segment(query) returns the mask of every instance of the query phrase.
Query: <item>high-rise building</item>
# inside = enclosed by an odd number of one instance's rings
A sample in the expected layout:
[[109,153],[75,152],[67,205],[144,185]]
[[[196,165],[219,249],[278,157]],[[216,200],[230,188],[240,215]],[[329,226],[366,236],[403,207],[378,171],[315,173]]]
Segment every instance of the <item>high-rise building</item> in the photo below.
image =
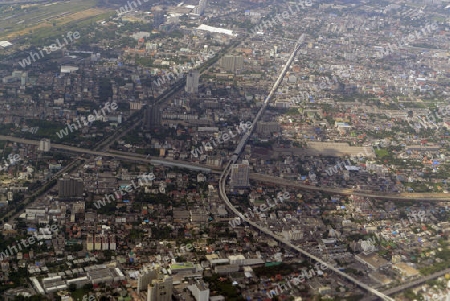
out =
[[116,250],[116,239],[114,235],[110,234],[93,234],[89,233],[87,234],[86,243],[87,249],[88,251],[99,250]]
[[154,21],[153,23],[154,27],[154,28],[158,29],[161,24],[164,24],[164,11],[160,9],[153,11]]
[[94,250],[94,238],[93,234],[89,233],[87,235],[86,244],[87,250],[90,251]]
[[187,73],[187,78],[186,82],[185,91],[188,93],[198,93],[198,89],[199,83],[200,74],[198,70],[190,70],[188,74]]
[[109,240],[108,235],[104,235],[103,233],[102,238],[102,250],[109,250]]
[[220,67],[226,70],[226,71],[235,72],[238,70],[242,70],[243,69],[244,59],[242,56],[226,55],[220,59],[219,63]]
[[247,160],[243,160],[242,164],[232,164],[231,168],[231,172],[230,183],[231,189],[246,188],[250,187],[249,180],[249,164]]
[[45,139],[41,139],[39,145],[39,149],[37,150],[44,152],[49,152],[51,148],[51,144],[49,139],[43,138]]
[[116,236],[112,234],[110,234],[109,237],[110,246],[110,250],[115,250],[117,249],[116,240]]
[[94,240],[94,250],[102,250],[102,235],[95,235]]
[[169,276],[160,275],[159,279],[152,280],[151,284],[148,285],[147,296],[147,301],[171,301],[172,299],[173,285],[173,278]]
[[203,281],[196,281],[198,282],[194,284],[187,287],[191,292],[196,301],[209,301],[210,290],[209,289],[205,284]]
[[59,197],[79,197],[83,196],[84,188],[84,184],[82,180],[78,178],[60,178],[58,181],[58,193]]
[[198,6],[196,6],[194,10],[194,14],[201,16],[203,16],[207,5],[207,0],[200,0]]
[[139,271],[139,275],[137,281],[137,293],[144,290],[148,289],[148,285],[152,283],[152,280],[154,280],[158,278],[159,270],[159,265],[155,265],[157,266],[145,266]]
[[148,105],[145,112],[145,125],[147,129],[150,129],[156,126],[162,125],[161,124],[161,108],[157,105],[151,104],[153,105]]

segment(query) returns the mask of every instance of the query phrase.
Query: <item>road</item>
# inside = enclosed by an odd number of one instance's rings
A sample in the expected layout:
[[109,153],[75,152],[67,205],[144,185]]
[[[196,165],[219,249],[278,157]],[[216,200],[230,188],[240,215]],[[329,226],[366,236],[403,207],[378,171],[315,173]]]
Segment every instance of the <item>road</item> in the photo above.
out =
[[[69,164],[65,167],[53,175],[51,178],[44,182],[42,187],[23,200],[23,205],[24,203],[26,207],[27,206],[33,205],[33,203],[38,201],[40,195],[45,191],[51,188],[52,187],[51,182],[59,177],[63,174],[70,171],[73,168],[81,164],[78,160],[74,160]],[[13,220],[18,217],[19,217],[21,213],[20,211],[15,213],[12,211],[8,211],[10,212],[5,212],[5,215],[0,217],[5,218],[7,218]],[[36,198],[34,202],[28,202],[27,204],[27,200],[31,199],[34,197]]]
[[250,174],[250,178],[254,180],[273,183],[279,185],[287,186],[291,186],[304,189],[324,192],[337,194],[348,195],[352,195],[364,197],[369,197],[381,199],[398,200],[406,200],[439,201],[450,201],[450,194],[438,193],[412,193],[386,194],[373,192],[373,193],[360,192],[357,190],[341,188],[319,187],[303,184],[298,182],[277,177],[254,173]]
[[448,273],[450,273],[450,268],[448,268],[448,269],[434,273],[433,274],[428,276],[422,277],[419,279],[406,283],[394,288],[392,288],[383,292],[384,293],[388,295],[392,295],[399,292],[403,291],[411,287],[414,287],[419,285],[427,281],[432,280],[436,278],[444,275]]
[[[450,194],[438,193],[409,193],[396,194],[368,193],[357,191],[357,190],[341,188],[319,187],[303,184],[296,181],[289,180],[278,177],[254,173],[250,173],[250,179],[258,181],[271,183],[283,186],[289,186],[303,189],[343,195],[354,195],[364,197],[369,197],[381,199],[412,201],[410,200],[421,201],[432,201],[439,202],[446,201],[450,202]],[[122,159],[132,161],[136,161],[158,165],[160,164],[170,166],[178,165],[188,169],[200,171],[205,171],[209,170],[213,173],[221,173],[222,168],[217,166],[212,166],[191,162],[164,159],[159,157],[151,156],[146,156],[138,154],[116,151],[97,151],[60,144],[54,144],[52,143],[50,147],[75,153],[89,154],[97,156],[111,156]],[[0,140],[6,140],[19,143],[34,145],[39,145],[39,141],[0,135]]]
[[[276,235],[271,231],[245,218],[245,216],[234,207],[229,200],[226,193],[226,181],[231,171],[232,163],[236,163],[238,157],[244,148],[252,132],[250,129],[242,138],[236,149],[235,153],[230,161],[226,166],[220,178],[219,185],[219,194],[221,198],[232,212],[239,217],[242,221],[246,222],[260,231],[295,250],[307,257],[314,260],[319,263],[328,267],[329,269],[353,283],[384,300],[395,300],[388,296],[372,288],[349,275],[330,265],[321,259],[293,244],[282,237]],[[290,57],[273,86],[263,105],[254,120],[252,129],[256,129],[256,124],[264,113],[265,109],[271,98],[281,82],[292,61],[304,40],[304,33],[299,39]]]

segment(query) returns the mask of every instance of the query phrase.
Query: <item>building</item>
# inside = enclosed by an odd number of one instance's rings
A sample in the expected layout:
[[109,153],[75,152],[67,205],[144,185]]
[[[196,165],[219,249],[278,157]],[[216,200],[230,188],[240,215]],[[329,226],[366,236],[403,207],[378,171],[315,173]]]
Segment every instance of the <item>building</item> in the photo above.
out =
[[86,247],[88,251],[99,250],[116,250],[116,240],[115,235],[111,234],[93,234],[89,233],[87,234],[86,243]]
[[112,250],[116,250],[117,248],[116,242],[116,238],[115,235],[111,234],[109,236],[109,249]]
[[215,273],[220,274],[226,274],[235,273],[239,271],[239,265],[219,265],[221,266],[216,266],[214,269]]
[[13,71],[11,76],[7,76],[3,78],[3,83],[9,83],[19,81],[21,82],[21,85],[25,85],[28,81],[28,72],[24,71]]
[[200,0],[198,6],[195,7],[194,12],[195,15],[203,16],[207,5],[207,0]]
[[49,152],[51,148],[51,144],[49,139],[41,139],[39,145],[39,149],[37,150],[44,152]]
[[247,160],[243,160],[242,164],[233,164],[231,167],[231,172],[230,183],[231,189],[246,188],[250,187],[249,180],[249,164]]
[[161,108],[157,105],[152,104],[147,107],[145,113],[145,123],[146,129],[150,129],[156,126],[162,125],[161,124],[161,116],[162,116],[161,112]]
[[169,276],[166,276],[160,275],[161,278],[153,280],[152,279],[152,283],[148,285],[147,296],[147,301],[171,301],[172,299],[173,285],[173,278]]
[[226,71],[235,72],[238,70],[243,70],[244,58],[241,56],[225,55],[220,59],[219,63],[220,67],[226,70]]
[[0,48],[3,49],[4,49],[13,45],[13,44],[8,41],[0,41]]
[[83,196],[84,188],[84,184],[82,180],[78,178],[60,178],[58,181],[58,196],[61,197],[81,197]]
[[152,282],[152,281],[157,279],[158,278],[159,270],[159,265],[155,265],[157,266],[145,266],[139,271],[139,275],[137,281],[137,293],[146,289],[148,289],[148,287]]
[[280,132],[281,128],[279,124],[276,122],[258,122],[257,125],[256,132],[259,134],[266,135],[270,135],[277,132]]
[[94,250],[102,250],[102,235],[95,235],[94,238]]
[[72,213],[84,213],[85,211],[85,202],[77,202],[72,204]]
[[198,93],[198,89],[199,83],[200,74],[198,70],[190,70],[188,74],[187,73],[187,78],[186,82],[185,91],[188,93]]
[[86,247],[88,251],[90,251],[94,250],[94,238],[93,234],[89,233],[87,234],[86,243]]
[[210,290],[209,289],[205,284],[203,281],[196,281],[198,282],[194,284],[187,287],[191,292],[196,301],[209,301]]
[[102,237],[102,250],[109,250],[109,240],[108,235],[103,234]]
[[164,11],[160,9],[153,11],[154,21],[153,23],[154,27],[154,28],[158,29],[160,25],[164,24]]

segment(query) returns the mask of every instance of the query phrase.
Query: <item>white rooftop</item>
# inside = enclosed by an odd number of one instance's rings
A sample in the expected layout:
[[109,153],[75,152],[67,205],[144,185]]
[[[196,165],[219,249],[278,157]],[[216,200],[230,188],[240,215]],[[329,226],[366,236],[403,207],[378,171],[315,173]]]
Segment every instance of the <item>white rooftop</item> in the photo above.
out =
[[5,47],[3,48],[14,45],[8,41],[0,41],[0,47]]
[[209,26],[209,25],[202,24],[196,29],[204,30],[206,31],[218,33],[222,33],[233,36],[237,36],[238,35],[232,32],[234,31],[227,29],[221,28]]

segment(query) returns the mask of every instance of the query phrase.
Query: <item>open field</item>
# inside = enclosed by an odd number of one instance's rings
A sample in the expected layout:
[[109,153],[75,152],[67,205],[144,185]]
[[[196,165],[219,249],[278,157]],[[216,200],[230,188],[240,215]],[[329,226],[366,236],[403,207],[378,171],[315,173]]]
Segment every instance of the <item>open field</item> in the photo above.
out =
[[0,40],[13,40],[25,35],[37,34],[42,38],[48,37],[54,35],[59,34],[61,30],[61,26],[66,25],[72,22],[77,22],[98,16],[110,12],[107,10],[96,8],[96,0],[88,0],[78,1],[72,0],[70,1],[39,5],[25,6],[19,9],[19,5],[12,9],[4,6],[0,8]]

